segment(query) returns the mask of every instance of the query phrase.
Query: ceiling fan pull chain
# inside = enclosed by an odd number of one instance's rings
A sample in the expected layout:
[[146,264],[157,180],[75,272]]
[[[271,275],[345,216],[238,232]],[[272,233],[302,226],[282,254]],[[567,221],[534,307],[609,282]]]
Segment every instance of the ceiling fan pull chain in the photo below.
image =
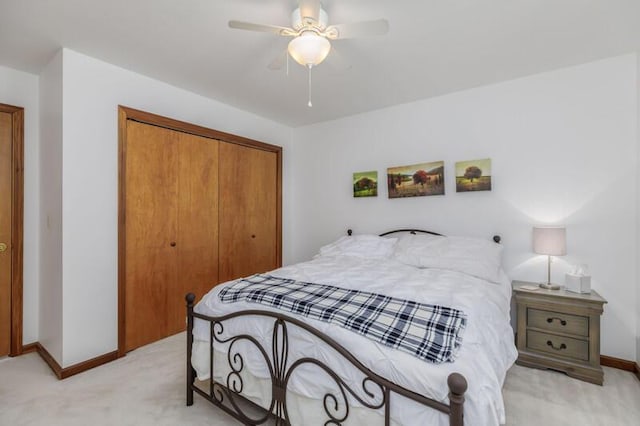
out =
[[310,63],[308,66],[308,107],[312,107],[311,96],[311,74],[312,66]]
[[289,53],[287,52],[285,52],[286,58],[286,75],[288,78],[289,74]]

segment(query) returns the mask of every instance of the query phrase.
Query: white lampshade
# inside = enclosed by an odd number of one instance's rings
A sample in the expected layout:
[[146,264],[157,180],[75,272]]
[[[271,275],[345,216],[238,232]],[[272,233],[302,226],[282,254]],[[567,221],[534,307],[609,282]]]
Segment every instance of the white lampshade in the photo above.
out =
[[563,227],[533,227],[533,251],[538,254],[554,256],[561,256],[566,254],[566,229]]
[[320,64],[327,56],[331,49],[331,45],[328,39],[319,35],[313,31],[306,31],[291,41],[288,46],[288,51],[294,60],[300,64],[306,66],[314,66]]

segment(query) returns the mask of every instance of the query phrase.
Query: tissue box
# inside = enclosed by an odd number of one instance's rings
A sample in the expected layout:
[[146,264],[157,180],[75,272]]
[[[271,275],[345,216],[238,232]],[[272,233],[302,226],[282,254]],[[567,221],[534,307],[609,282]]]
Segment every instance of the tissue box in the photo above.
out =
[[567,291],[578,293],[591,293],[591,277],[589,276],[576,275],[567,273],[565,279],[565,287]]

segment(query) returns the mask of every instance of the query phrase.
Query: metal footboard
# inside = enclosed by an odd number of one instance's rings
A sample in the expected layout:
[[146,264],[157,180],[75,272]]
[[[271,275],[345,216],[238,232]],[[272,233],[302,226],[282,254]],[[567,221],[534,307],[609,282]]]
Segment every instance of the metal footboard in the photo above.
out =
[[[320,369],[332,379],[336,386],[334,392],[327,392],[322,399],[326,420],[325,425],[342,425],[351,414],[350,401],[356,400],[360,406],[384,412],[384,425],[390,426],[391,394],[397,394],[448,415],[450,426],[464,426],[463,414],[464,394],[467,388],[467,381],[461,374],[453,373],[448,377],[449,405],[423,396],[398,385],[368,369],[347,350],[330,337],[299,320],[276,312],[257,310],[246,310],[218,317],[207,316],[193,312],[195,295],[189,292],[186,296],[187,308],[187,373],[186,402],[188,406],[193,404],[194,392],[247,425],[260,425],[270,423],[289,426],[291,422],[287,405],[287,388],[292,375],[303,365],[312,365]],[[320,360],[305,356],[289,363],[288,327],[292,325],[302,329],[329,345],[341,357],[359,371],[363,378],[359,388],[353,388],[331,368]],[[238,350],[238,342],[246,342],[259,351],[269,371],[271,383],[271,400],[267,409],[241,396],[244,386],[241,374],[245,367],[245,357]],[[209,357],[210,377],[206,391],[195,384],[196,375],[191,362],[193,339],[193,330],[195,317],[208,322],[211,342],[209,346]],[[244,316],[258,316],[274,321],[271,348],[264,348],[256,338],[248,334],[225,336],[224,325],[226,320]],[[214,343],[228,344],[227,359],[230,370],[224,384],[214,381]]]

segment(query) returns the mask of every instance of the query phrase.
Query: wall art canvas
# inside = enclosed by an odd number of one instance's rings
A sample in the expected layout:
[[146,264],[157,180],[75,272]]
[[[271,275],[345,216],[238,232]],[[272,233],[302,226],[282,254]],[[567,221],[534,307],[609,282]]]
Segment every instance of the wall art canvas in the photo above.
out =
[[437,195],[445,195],[444,172],[444,162],[441,161],[427,163],[389,168],[387,170],[387,178],[389,198],[396,198]]
[[353,173],[353,193],[354,197],[373,197],[377,196],[378,184],[378,171],[368,171],[366,172],[361,172]]
[[457,162],[455,166],[456,174],[456,191],[459,192],[484,191],[489,191],[492,189],[491,166],[491,159],[482,159],[478,160],[474,160]]

